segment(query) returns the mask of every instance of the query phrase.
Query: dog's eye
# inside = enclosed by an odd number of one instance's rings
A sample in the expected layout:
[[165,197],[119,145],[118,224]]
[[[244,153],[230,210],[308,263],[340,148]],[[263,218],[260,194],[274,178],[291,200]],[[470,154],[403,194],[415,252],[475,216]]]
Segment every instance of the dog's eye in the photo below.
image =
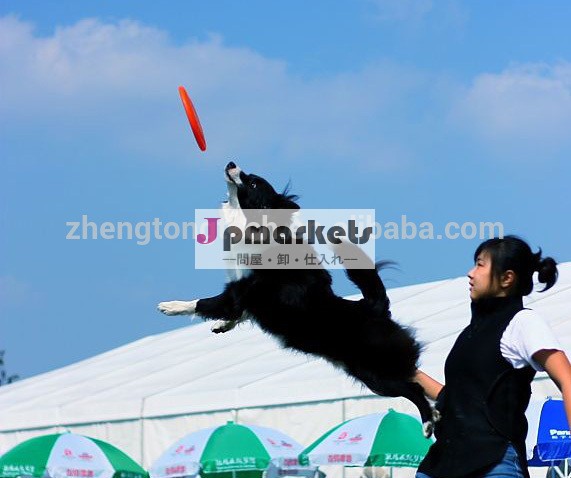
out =
[[254,181],[253,180],[250,184],[251,188],[255,189],[257,187],[257,183]]

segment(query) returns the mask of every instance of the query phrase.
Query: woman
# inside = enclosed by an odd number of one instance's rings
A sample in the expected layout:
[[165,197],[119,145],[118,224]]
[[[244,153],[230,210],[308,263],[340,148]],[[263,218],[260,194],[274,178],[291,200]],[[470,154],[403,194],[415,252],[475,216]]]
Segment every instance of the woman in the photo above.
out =
[[436,441],[419,467],[416,478],[495,477],[528,477],[525,448],[527,425],[525,413],[531,394],[530,384],[537,370],[545,370],[562,392],[566,411],[571,425],[571,366],[558,341],[549,327],[537,313],[523,307],[522,298],[531,293],[533,286],[532,274],[538,271],[538,280],[545,285],[543,292],[553,286],[557,279],[556,262],[551,258],[541,258],[541,250],[534,254],[527,243],[514,235],[483,241],[474,254],[474,267],[468,272],[472,315],[471,322],[460,334],[445,362],[445,386],[418,370],[416,378],[428,397],[434,400],[441,417],[435,428]]

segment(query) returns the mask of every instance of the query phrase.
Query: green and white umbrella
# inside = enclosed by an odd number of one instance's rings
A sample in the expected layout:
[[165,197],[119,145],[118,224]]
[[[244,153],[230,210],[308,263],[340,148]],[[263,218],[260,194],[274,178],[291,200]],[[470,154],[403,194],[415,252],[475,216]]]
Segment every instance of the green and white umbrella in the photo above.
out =
[[110,444],[99,440],[72,433],[46,435],[30,439],[19,444],[0,457],[0,478],[11,478],[21,476],[40,478],[148,478],[147,472],[126,454]]
[[297,457],[304,447],[285,434],[275,429],[251,425],[242,425],[229,422],[223,426],[204,429],[189,434],[177,441],[166,450],[151,467],[150,474],[152,478],[170,478],[187,476],[216,474],[216,478],[237,477],[243,478],[260,477],[267,469],[273,475],[286,471],[290,474],[312,476],[316,473],[316,467],[300,467]]
[[303,451],[300,455],[300,463],[307,465],[333,465],[378,467],[376,466],[399,467],[418,467],[433,442],[424,437],[420,420],[412,415],[397,412],[392,409],[385,413],[372,414],[349,420],[331,429]]

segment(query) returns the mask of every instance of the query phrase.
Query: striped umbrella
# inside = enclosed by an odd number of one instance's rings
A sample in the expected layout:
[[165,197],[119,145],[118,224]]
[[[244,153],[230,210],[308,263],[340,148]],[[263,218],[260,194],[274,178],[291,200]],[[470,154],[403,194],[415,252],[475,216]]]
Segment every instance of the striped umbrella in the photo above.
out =
[[0,457],[0,478],[11,478],[21,476],[28,476],[40,478],[148,478],[145,470],[123,452],[106,442],[72,433],[65,433],[40,436],[24,441]]
[[218,478],[222,478],[239,475],[241,478],[258,477],[266,470],[295,470],[295,474],[310,475],[315,474],[315,468],[299,467],[298,456],[303,447],[290,437],[277,430],[253,425],[240,425],[229,421],[226,425],[205,429],[186,435],[168,448],[151,467],[150,472],[152,478],[170,478],[200,474],[204,476],[215,472]]
[[391,410],[387,412],[372,414],[349,420],[331,429],[303,451],[300,455],[301,464],[322,465],[366,466],[409,467],[418,467],[433,442],[424,437],[421,424],[418,418]]

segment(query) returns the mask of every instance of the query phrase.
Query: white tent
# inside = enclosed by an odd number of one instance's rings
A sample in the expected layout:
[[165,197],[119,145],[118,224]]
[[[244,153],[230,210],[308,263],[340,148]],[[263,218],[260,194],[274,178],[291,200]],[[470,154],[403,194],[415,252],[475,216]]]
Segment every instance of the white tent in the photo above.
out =
[[[209,322],[148,337],[72,365],[0,388],[0,455],[21,441],[38,435],[68,430],[106,440],[120,447],[145,466],[149,466],[172,442],[191,431],[224,423],[229,420],[278,428],[304,444],[308,444],[329,428],[345,419],[390,408],[406,412],[415,412],[414,406],[405,400],[377,398],[324,361],[280,349],[274,340],[254,326],[246,324],[226,334],[212,335]],[[391,289],[389,293],[395,318],[416,328],[420,340],[427,345],[422,358],[422,370],[443,381],[443,362],[458,333],[469,322],[469,303],[466,277]],[[531,294],[526,303],[544,315],[565,347],[571,348],[571,263],[560,264],[559,282],[548,292]],[[545,374],[538,374],[532,388],[536,398],[560,394]]]

